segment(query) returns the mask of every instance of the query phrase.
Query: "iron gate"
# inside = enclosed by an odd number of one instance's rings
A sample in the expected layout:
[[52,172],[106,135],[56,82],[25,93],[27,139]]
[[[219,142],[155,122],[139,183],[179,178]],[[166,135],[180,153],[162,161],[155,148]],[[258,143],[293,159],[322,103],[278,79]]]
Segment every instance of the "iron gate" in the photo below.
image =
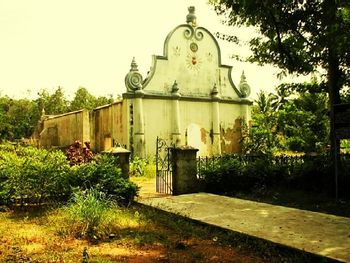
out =
[[161,193],[168,194],[172,194],[172,165],[171,146],[168,146],[166,141],[165,140],[158,137],[157,136],[156,147],[156,192]]

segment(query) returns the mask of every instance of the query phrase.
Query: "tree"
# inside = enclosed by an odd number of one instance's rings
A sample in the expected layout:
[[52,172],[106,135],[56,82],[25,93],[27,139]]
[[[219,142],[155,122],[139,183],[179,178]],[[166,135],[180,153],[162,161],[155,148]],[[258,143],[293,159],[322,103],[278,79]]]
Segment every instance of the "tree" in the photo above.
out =
[[254,102],[252,113],[252,125],[251,129],[244,128],[242,133],[243,137],[242,142],[242,149],[244,153],[249,154],[271,154],[279,145],[277,133],[278,133],[277,128],[278,108],[281,106],[276,103],[274,103],[275,97],[273,94],[267,94],[266,92],[260,91],[258,94],[258,98]]
[[316,76],[312,76],[311,81],[292,85],[283,83],[276,88],[276,93],[272,93],[268,94],[262,91],[258,92],[258,98],[254,101],[252,113],[252,125],[251,129],[244,132],[243,148],[245,152],[264,153],[272,153],[275,151],[288,150],[302,152],[324,152],[329,144],[328,97],[326,92],[320,92],[321,88]]
[[38,105],[40,110],[44,109],[46,114],[51,115],[60,114],[65,113],[69,111],[69,103],[65,96],[63,88],[59,86],[54,92],[55,93],[51,94],[45,89],[41,90],[38,94],[39,98],[35,101]]
[[12,140],[30,137],[33,133],[34,129],[38,123],[43,109],[47,115],[52,115],[66,113],[72,110],[77,110],[85,108],[90,110],[99,106],[105,105],[113,102],[113,98],[111,95],[108,97],[101,96],[99,97],[95,97],[88,92],[85,88],[79,88],[76,93],[74,100],[70,102],[65,98],[64,90],[59,86],[51,95],[45,88],[38,93],[38,97],[36,100],[20,99],[19,100],[13,99],[7,96],[0,96],[0,141],[7,140]]
[[109,98],[101,96],[100,97],[96,97],[89,93],[87,89],[83,87],[79,87],[75,94],[75,96],[71,103],[70,108],[71,112],[72,111],[83,109],[87,109],[90,110],[99,106],[109,104],[113,102],[113,99],[111,95]]
[[75,92],[75,96],[70,105],[70,110],[73,111],[83,109],[93,109],[95,106],[95,97],[89,93],[87,89],[83,87],[79,87],[77,91]]
[[6,97],[0,97],[0,124],[1,122],[0,129],[0,141],[10,139],[12,136],[12,126],[9,121],[9,118],[7,113],[9,109],[9,104],[11,100],[9,97],[5,96]]
[[315,93],[301,92],[295,97],[284,104],[283,109],[278,110],[278,129],[279,133],[283,134],[283,143],[285,148],[289,150],[303,152],[320,152],[324,151],[329,143],[329,125],[327,113],[328,109],[327,110],[328,96],[324,93]]
[[37,104],[33,101],[26,99],[15,100],[6,96],[4,97],[0,97],[0,140],[11,140],[25,138],[29,137],[32,133],[40,117],[40,113],[38,109]]
[[37,104],[33,101],[26,99],[20,99],[18,100],[12,100],[12,102],[9,106],[8,115],[8,121],[12,128],[12,135],[10,139],[16,139],[27,138],[31,136],[33,132],[35,127],[37,124],[40,117],[40,112],[38,109]]
[[[251,39],[249,44],[253,54],[248,60],[262,64],[273,64],[279,67],[286,73],[306,74],[317,71],[322,68],[327,72],[326,79],[330,104],[330,119],[332,125],[334,118],[333,106],[340,102],[340,90],[350,83],[349,75],[350,71],[350,47],[349,43],[350,35],[350,2],[346,0],[237,0],[212,0],[211,2],[219,15],[226,15],[228,24],[240,26],[244,25],[257,27],[261,35]],[[331,139],[334,134],[334,128],[331,124]],[[335,147],[334,141],[331,149]]]
[[228,25],[247,26],[254,26],[260,31],[260,36],[252,38],[249,43],[253,55],[249,57],[248,61],[257,62],[261,64],[272,64],[281,68],[283,73],[308,74],[322,69],[326,72],[324,84],[327,88],[329,99],[331,153],[335,172],[336,171],[337,157],[340,151],[339,140],[335,139],[335,129],[334,122],[335,118],[334,105],[340,103],[340,92],[345,86],[350,84],[350,47],[349,43],[350,35],[350,0],[210,0],[219,15],[226,15]]

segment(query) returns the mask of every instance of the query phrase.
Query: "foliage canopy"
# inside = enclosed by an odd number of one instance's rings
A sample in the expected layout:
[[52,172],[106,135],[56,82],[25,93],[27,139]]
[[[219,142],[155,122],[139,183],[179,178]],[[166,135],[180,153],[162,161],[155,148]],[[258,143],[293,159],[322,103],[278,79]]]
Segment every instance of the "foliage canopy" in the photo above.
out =
[[225,0],[210,1],[214,6],[218,14],[226,16],[226,21],[228,25],[233,25],[240,26],[244,25],[257,27],[260,35],[255,37],[250,40],[249,44],[253,54],[249,59],[250,61],[273,64],[291,73],[298,73],[303,74],[317,70],[318,66],[327,69],[332,66],[330,59],[335,59],[343,80],[348,82],[349,78],[345,74],[349,73],[350,59],[350,48],[348,44],[350,37],[350,1],[328,0],[242,0],[237,0],[233,1]]
[[350,47],[349,43],[350,37],[350,2],[346,0],[229,0],[211,0],[217,13],[226,17],[226,24],[236,26],[252,26],[256,27],[260,35],[251,39],[249,45],[253,55],[249,57],[248,61],[264,64],[272,64],[281,68],[283,73],[309,74],[323,69],[326,73],[321,87],[327,87],[330,107],[330,131],[331,153],[336,152],[338,142],[333,140],[335,133],[334,124],[334,105],[340,103],[340,91],[350,83]]

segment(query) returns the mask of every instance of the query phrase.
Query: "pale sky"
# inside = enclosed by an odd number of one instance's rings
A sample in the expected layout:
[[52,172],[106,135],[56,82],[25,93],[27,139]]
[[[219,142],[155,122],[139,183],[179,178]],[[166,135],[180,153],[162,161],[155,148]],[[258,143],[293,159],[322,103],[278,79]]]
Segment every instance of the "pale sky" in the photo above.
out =
[[[249,39],[253,30],[232,29],[220,24],[220,19],[210,6],[206,4],[207,0],[135,0],[131,1],[111,0],[0,0],[0,96],[7,95],[14,98],[35,98],[40,89],[46,88],[51,92],[59,86],[63,87],[67,96],[72,96],[79,86],[86,87],[94,96],[106,96],[110,94],[116,95],[125,92],[124,78],[130,68],[131,61],[134,56],[144,77],[151,65],[153,55],[162,55],[164,41],[168,33],[177,26],[186,23],[187,7],[193,4],[196,8],[197,24],[206,28],[213,33],[218,31],[237,34],[244,39]],[[222,63],[233,66],[232,79],[237,86],[243,69],[252,90],[253,97],[261,89],[271,91],[280,82],[276,77],[277,70],[270,67],[264,67],[238,62],[230,58],[230,54],[235,53],[248,54],[249,50],[245,46],[239,47],[227,42],[219,40],[222,57]]]

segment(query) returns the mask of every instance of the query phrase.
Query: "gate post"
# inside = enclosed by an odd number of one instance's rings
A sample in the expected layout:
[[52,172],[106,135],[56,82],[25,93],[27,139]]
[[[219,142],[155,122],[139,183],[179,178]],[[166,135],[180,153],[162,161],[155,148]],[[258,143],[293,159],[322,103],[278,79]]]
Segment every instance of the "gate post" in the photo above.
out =
[[197,173],[197,166],[196,153],[199,150],[188,146],[181,146],[183,147],[171,148],[172,153],[173,171],[172,179],[173,187],[173,195],[185,194],[198,192],[199,188],[199,183],[196,175]]
[[122,172],[122,176],[127,179],[128,177],[129,179],[129,169],[130,163],[129,161],[131,152],[121,147],[112,147],[112,148],[106,151],[103,151],[102,154],[109,154],[113,156],[114,158],[115,164],[120,167]]

